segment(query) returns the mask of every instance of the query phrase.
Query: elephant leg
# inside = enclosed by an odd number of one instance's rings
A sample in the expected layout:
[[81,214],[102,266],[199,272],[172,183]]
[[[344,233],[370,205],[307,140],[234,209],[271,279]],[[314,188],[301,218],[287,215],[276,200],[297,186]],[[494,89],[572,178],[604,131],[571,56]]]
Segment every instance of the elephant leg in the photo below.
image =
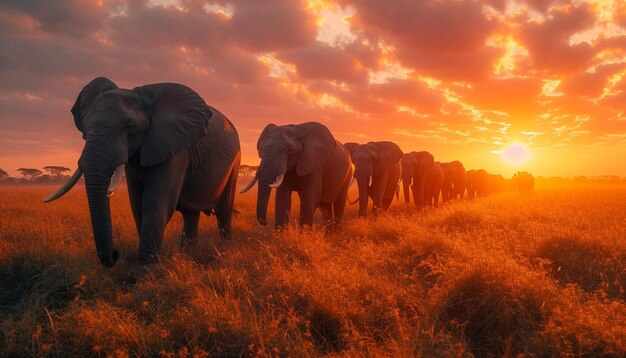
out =
[[316,209],[319,204],[321,199],[322,179],[322,175],[321,171],[318,171],[306,176],[299,191],[300,201],[300,225],[302,226],[306,225],[311,226],[313,225],[314,215]]
[[320,204],[320,209],[322,213],[324,226],[325,228],[326,233],[328,233],[332,232],[333,228],[332,229],[333,224],[332,215],[332,203],[322,203],[324,204]]
[[233,211],[237,177],[237,165],[231,171],[229,178],[217,204],[215,212],[217,220],[218,229],[221,237],[224,239],[232,239],[232,217]]
[[181,247],[185,248],[189,248],[195,245],[197,240],[198,232],[198,225],[200,213],[199,211],[181,211],[183,217],[184,225],[181,240]]
[[348,200],[349,180],[344,186],[341,191],[336,200],[332,203],[333,209],[334,219],[333,223],[334,229],[335,230],[340,228],[342,222],[347,200]]
[[288,185],[283,184],[276,190],[275,203],[275,228],[280,229],[285,227],[289,224],[290,216],[292,190]]
[[384,206],[383,202],[387,187],[388,181],[388,173],[384,173],[377,178],[379,180],[374,180],[373,187],[373,199],[372,214],[378,214],[383,210]]
[[171,158],[167,161],[152,167],[146,173],[146,178],[143,196],[143,203],[142,222],[139,247],[139,258],[142,263],[147,264],[158,262],[159,258],[159,254],[166,225],[174,213],[183,184],[189,158],[187,152],[184,151]]

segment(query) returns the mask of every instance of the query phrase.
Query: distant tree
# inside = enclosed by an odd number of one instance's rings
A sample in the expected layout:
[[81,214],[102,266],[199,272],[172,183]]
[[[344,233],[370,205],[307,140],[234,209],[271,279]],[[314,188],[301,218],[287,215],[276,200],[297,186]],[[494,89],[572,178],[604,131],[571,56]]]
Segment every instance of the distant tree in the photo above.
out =
[[3,180],[7,178],[8,177],[8,173],[4,170],[0,168],[0,180]]
[[258,169],[258,166],[242,165],[240,165],[239,170],[239,174],[242,176],[246,177],[251,176],[255,174],[257,169]]
[[69,172],[72,171],[68,168],[61,166],[45,166],[43,169],[48,172],[50,176],[55,177],[59,177],[63,175],[63,173]]
[[19,171],[21,176],[25,179],[29,181],[30,181],[40,176],[43,173],[39,170],[34,168],[20,168],[16,170]]

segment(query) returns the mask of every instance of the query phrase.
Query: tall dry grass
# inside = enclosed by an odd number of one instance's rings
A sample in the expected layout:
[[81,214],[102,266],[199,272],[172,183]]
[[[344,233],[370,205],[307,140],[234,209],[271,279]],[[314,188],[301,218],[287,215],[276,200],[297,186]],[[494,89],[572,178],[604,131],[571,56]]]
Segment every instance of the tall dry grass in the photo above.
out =
[[322,228],[299,229],[293,225],[280,233],[257,225],[254,215],[254,193],[237,196],[236,208],[243,213],[234,219],[235,238],[229,242],[218,238],[214,217],[201,218],[199,243],[190,253],[177,249],[183,219],[176,213],[165,234],[162,264],[142,268],[136,263],[137,237],[125,192],[118,193],[112,200],[114,241],[123,256],[113,269],[104,269],[97,263],[83,188],[78,188],[50,205],[39,202],[52,188],[0,188],[0,356],[125,356],[186,355],[209,356],[318,356],[511,356],[521,354],[535,356],[622,356],[626,354],[626,188],[550,189],[526,196],[509,193],[483,199],[453,203],[420,213],[395,203],[390,212],[368,219],[356,219],[356,208],[350,206],[342,231],[326,236]]

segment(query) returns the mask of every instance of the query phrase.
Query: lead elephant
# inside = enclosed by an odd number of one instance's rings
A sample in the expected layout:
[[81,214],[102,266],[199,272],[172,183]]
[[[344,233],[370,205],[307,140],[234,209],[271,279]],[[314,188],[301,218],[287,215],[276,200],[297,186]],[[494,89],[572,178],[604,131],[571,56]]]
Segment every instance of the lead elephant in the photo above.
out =
[[426,151],[421,151],[419,152],[412,152],[403,154],[401,162],[402,170],[402,176],[403,190],[406,204],[410,204],[410,190],[412,193],[415,206],[420,210],[426,201],[426,174],[431,169],[435,162],[432,154]]
[[169,83],[150,84],[132,89],[121,89],[109,79],[101,77],[93,80],[82,89],[71,111],[77,128],[81,131],[86,142],[78,163],[78,168],[70,180],[55,193],[43,200],[47,202],[57,199],[69,190],[84,175],[93,232],[97,253],[102,265],[112,267],[120,255],[113,247],[109,197],[121,180],[121,172],[125,168],[130,202],[139,237],[139,258],[142,263],[157,262],[165,228],[175,210],[181,211],[184,219],[183,243],[193,243],[197,236],[197,229],[200,212],[216,215],[221,236],[231,238],[231,221],[240,154],[239,138],[234,126],[223,114],[208,105],[196,92],[181,84]]
[[281,228],[288,224],[291,205],[291,196],[293,191],[297,192],[300,198],[300,225],[312,225],[315,211],[319,207],[322,212],[325,225],[330,229],[337,228],[343,217],[349,185],[353,174],[353,168],[348,150],[340,143],[335,140],[328,128],[318,122],[278,126],[270,124],[265,127],[258,140],[257,147],[261,161],[254,178],[240,193],[245,193],[258,181],[257,205],[256,210],[258,222],[263,225],[267,224],[267,210],[271,189],[276,187],[275,206],[275,228]]
[[454,161],[447,163],[440,163],[444,171],[444,179],[442,185],[442,201],[446,202],[453,199],[462,199],[466,188],[466,173],[463,164],[459,161]]
[[365,144],[349,143],[345,146],[349,148],[355,168],[354,176],[358,184],[359,198],[359,216],[363,217],[367,215],[367,210],[369,198],[373,200],[372,213],[377,213],[383,210],[387,210],[390,206],[397,188],[401,176],[402,168],[400,161],[403,154],[399,146],[394,143],[387,141],[380,141],[378,142],[369,142]]

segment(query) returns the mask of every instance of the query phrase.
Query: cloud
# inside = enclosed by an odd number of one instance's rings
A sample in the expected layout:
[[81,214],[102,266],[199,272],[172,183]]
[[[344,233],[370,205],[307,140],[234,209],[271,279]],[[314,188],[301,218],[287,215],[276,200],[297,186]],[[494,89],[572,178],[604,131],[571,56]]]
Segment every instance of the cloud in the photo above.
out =
[[304,81],[322,79],[351,83],[360,82],[364,81],[366,77],[365,69],[360,66],[355,58],[340,48],[332,47],[326,44],[318,43],[317,45],[304,48],[280,52],[277,56],[282,61],[295,65],[298,77]]
[[[95,76],[107,76],[126,89],[154,82],[177,82],[189,85],[234,122],[241,138],[244,162],[252,164],[257,160],[255,146],[259,131],[269,122],[281,124],[320,120],[342,141],[394,140],[406,151],[430,149],[441,160],[463,159],[471,168],[482,167],[495,172],[511,170],[490,154],[513,141],[526,141],[544,152],[561,148],[580,151],[615,146],[614,151],[626,155],[623,141],[610,136],[625,131],[626,21],[623,4],[592,1],[487,0],[427,1],[344,0],[312,1],[187,0],[25,1],[9,0],[0,3],[0,130],[0,167],[13,167],[19,152],[20,165],[55,164],[73,166],[83,143],[68,113],[80,89]],[[571,167],[547,165],[545,160],[534,167],[566,173]],[[66,162],[45,163],[63,158]]]
[[438,2],[403,1],[397,2],[391,7],[387,1],[379,0],[371,0],[356,3],[355,25],[373,37],[381,37],[384,42],[395,47],[402,64],[424,74],[447,80],[471,79],[486,74],[499,51],[486,47],[485,41],[497,25],[485,16],[480,2],[472,1]]
[[575,45],[570,45],[569,41],[572,35],[591,27],[594,22],[594,13],[584,4],[579,6],[572,6],[560,7],[549,12],[549,16],[544,22],[530,22],[521,27],[519,34],[520,41],[528,50],[537,71],[545,71],[552,74],[563,74],[586,68],[595,54],[591,45],[585,42]]

